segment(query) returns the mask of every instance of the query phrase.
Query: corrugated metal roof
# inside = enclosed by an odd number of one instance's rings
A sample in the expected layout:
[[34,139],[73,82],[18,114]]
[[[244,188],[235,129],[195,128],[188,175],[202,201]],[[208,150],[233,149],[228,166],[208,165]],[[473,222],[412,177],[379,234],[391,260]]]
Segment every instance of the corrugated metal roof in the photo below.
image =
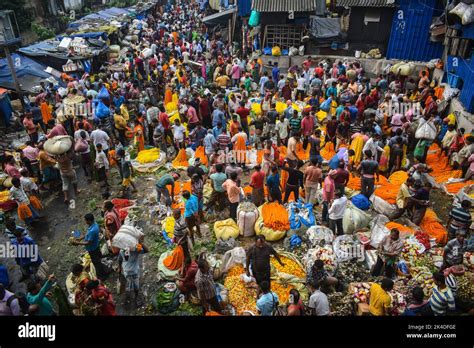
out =
[[252,9],[261,12],[287,12],[291,11],[300,12],[308,12],[316,10],[316,0],[252,0]]
[[436,0],[425,0],[425,3],[411,0],[399,0],[400,5],[399,10],[403,11],[403,17],[399,17],[397,12],[393,15],[391,34],[386,55],[388,59],[396,59],[420,61],[428,61],[434,58],[438,58],[442,57],[443,47],[441,42],[430,42],[430,27],[432,19],[435,14],[434,7],[436,4]]
[[397,5],[395,1],[396,0],[337,0],[336,2],[337,6],[346,7],[396,7]]

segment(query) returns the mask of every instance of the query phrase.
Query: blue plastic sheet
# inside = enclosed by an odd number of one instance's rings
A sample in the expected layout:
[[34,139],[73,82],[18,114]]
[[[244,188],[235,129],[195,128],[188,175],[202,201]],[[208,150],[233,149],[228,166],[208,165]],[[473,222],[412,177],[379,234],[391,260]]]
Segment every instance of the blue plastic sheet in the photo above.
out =
[[370,202],[368,198],[364,195],[363,194],[359,194],[354,196],[351,198],[352,203],[358,208],[362,210],[368,210],[370,207]]
[[97,118],[101,120],[106,118],[110,116],[110,110],[105,104],[100,101],[97,106],[95,112],[96,119]]
[[[301,200],[297,202],[293,202],[289,204],[290,214],[289,213],[290,228],[294,230],[302,227],[302,225],[309,227],[315,225],[315,217],[313,211],[313,205],[310,203],[303,203]],[[308,211],[308,216],[306,218],[298,214],[303,209]]]

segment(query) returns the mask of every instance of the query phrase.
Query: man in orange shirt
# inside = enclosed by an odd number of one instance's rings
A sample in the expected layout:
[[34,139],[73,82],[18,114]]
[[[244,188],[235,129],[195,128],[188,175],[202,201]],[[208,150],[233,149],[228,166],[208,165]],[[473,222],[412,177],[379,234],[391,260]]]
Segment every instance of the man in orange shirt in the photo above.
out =
[[228,179],[221,185],[227,193],[228,199],[230,203],[230,217],[236,221],[237,221],[237,208],[240,201],[240,195],[241,191],[237,184],[237,177],[238,177],[236,172],[232,172],[230,175],[230,179]]

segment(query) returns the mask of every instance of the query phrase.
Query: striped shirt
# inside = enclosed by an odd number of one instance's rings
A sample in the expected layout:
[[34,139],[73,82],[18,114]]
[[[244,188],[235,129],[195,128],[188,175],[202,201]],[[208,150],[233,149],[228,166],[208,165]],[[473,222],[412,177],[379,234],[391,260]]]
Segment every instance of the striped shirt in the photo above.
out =
[[295,133],[300,131],[301,127],[301,120],[298,116],[297,118],[292,117],[291,119],[290,117],[289,123],[290,129]]
[[443,289],[439,289],[436,285],[432,290],[432,294],[429,301],[432,310],[435,316],[447,315],[446,314],[448,310],[453,311],[455,310],[455,302],[453,294],[449,286]]
[[196,274],[195,279],[195,283],[199,299],[204,300],[208,300],[213,298],[216,296],[215,285],[213,277],[212,269],[209,269],[208,274],[204,273],[199,269]]
[[446,285],[448,286],[452,293],[454,297],[456,297],[458,288],[456,280],[453,274],[449,274],[445,279]]
[[221,150],[224,150],[229,147],[227,146],[230,144],[231,140],[230,136],[226,133],[222,133],[217,137],[217,141]]
[[456,207],[451,210],[450,215],[452,219],[450,225],[451,228],[456,229],[460,228],[464,229],[468,229],[470,226],[472,222],[471,216],[469,210],[465,210],[464,208],[460,207]]

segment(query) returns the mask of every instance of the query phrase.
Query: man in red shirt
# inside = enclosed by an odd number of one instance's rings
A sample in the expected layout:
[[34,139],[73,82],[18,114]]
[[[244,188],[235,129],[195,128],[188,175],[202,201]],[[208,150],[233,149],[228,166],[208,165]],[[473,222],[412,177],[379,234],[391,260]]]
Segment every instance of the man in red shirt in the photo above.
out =
[[317,75],[321,80],[324,74],[324,70],[323,65],[321,62],[315,69],[315,74],[317,74]]
[[306,138],[310,136],[311,136],[312,133],[314,128],[314,118],[307,112],[305,112],[305,115],[301,122],[301,129],[304,137]]
[[340,161],[338,169],[337,167],[336,173],[334,177],[334,181],[336,190],[340,191],[344,196],[345,192],[345,186],[346,188],[348,181],[349,183],[349,176],[350,176],[349,172],[345,169],[345,165],[344,161]]
[[308,71],[312,64],[313,63],[311,57],[309,56],[306,58],[308,59],[303,62],[303,67],[305,71]]
[[174,143],[174,139],[169,118],[166,112],[165,113],[165,109],[164,105],[160,105],[159,108],[160,111],[159,116],[159,121],[163,128],[164,132],[165,141],[168,145],[169,144],[168,139],[169,137],[171,144],[175,144]]
[[211,109],[210,111],[209,99],[204,96],[200,99],[199,108],[199,112],[201,116],[202,120],[202,124],[206,129],[210,129],[212,126]]
[[261,170],[261,166],[259,165],[254,166],[255,171],[251,177],[250,187],[252,187],[252,202],[257,206],[259,206],[264,203],[264,189],[265,173]]
[[249,136],[249,132],[248,117],[250,113],[250,111],[249,109],[245,107],[245,103],[246,102],[242,101],[240,102],[240,106],[236,111],[240,118],[240,123],[242,128],[247,135],[248,136]]
[[200,121],[195,108],[194,108],[190,102],[187,102],[187,106],[188,108],[187,112],[188,122],[188,128],[190,131],[194,129],[199,122]]

